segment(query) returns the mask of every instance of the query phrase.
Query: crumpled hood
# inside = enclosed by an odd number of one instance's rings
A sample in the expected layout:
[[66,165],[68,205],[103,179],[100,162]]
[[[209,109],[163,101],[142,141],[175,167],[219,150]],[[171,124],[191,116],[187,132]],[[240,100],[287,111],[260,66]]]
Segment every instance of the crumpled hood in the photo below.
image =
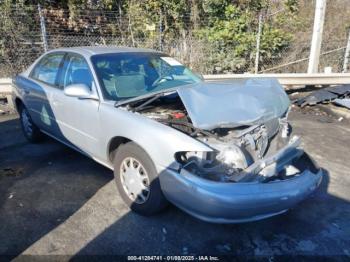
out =
[[177,91],[195,127],[200,129],[209,130],[216,128],[235,127],[247,125],[261,124],[273,118],[282,116],[287,110],[290,104],[290,101],[283,88],[276,79],[272,78],[253,78],[244,80],[236,80],[228,82],[202,82],[191,85],[179,87]]

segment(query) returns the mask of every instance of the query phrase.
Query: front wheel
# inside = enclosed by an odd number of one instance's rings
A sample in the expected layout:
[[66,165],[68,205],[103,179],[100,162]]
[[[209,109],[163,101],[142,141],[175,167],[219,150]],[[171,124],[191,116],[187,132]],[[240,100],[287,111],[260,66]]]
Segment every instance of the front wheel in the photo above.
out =
[[22,105],[19,111],[20,115],[20,119],[22,130],[24,135],[30,142],[35,143],[40,142],[43,136],[43,134],[42,133],[36,125],[35,125],[30,116],[27,109],[23,106]]
[[162,192],[156,169],[153,162],[144,150],[134,143],[130,142],[120,146],[117,151],[114,158],[114,173],[119,193],[126,204],[134,211],[145,216],[149,216],[159,212],[165,208],[167,204],[167,201]]

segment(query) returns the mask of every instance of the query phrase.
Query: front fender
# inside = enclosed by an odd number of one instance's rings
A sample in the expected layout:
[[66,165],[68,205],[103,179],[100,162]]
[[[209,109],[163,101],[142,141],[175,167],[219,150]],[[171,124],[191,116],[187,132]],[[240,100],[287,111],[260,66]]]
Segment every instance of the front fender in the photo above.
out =
[[179,131],[158,122],[150,119],[139,114],[128,111],[122,108],[116,108],[112,105],[108,104],[101,104],[100,111],[102,129],[104,133],[103,136],[103,145],[106,150],[105,155],[107,162],[109,153],[108,150],[108,146],[112,138],[117,137],[117,136],[124,137],[136,143],[145,150],[154,162],[156,166],[171,167],[174,165],[174,153],[181,151],[189,151],[208,152],[213,150],[203,143]]

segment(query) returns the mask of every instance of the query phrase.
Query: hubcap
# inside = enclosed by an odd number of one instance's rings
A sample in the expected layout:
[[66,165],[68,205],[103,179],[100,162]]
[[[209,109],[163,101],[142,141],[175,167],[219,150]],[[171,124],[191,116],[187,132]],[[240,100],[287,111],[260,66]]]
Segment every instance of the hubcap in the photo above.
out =
[[120,167],[121,182],[124,190],[130,199],[134,202],[138,204],[142,204],[146,202],[149,196],[150,192],[149,178],[146,170],[140,162],[134,158],[130,157],[126,157],[123,161]]
[[30,119],[28,115],[26,110],[24,108],[22,111],[22,122],[24,129],[25,132],[30,136],[31,136],[33,131],[33,127]]

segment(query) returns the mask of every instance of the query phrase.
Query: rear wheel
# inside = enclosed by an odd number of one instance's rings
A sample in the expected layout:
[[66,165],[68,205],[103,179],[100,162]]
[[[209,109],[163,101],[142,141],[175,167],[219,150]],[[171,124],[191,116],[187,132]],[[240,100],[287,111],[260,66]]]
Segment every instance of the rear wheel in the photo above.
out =
[[124,201],[133,211],[146,216],[152,215],[164,209],[167,204],[167,201],[162,193],[156,169],[153,162],[144,150],[134,143],[130,142],[120,146],[117,151],[114,158],[114,173],[119,193]]
[[36,125],[35,125],[30,116],[27,109],[23,106],[21,106],[19,111],[20,115],[20,119],[22,130],[24,134],[24,135],[30,142],[35,143],[40,142],[43,136],[43,134],[42,133]]

